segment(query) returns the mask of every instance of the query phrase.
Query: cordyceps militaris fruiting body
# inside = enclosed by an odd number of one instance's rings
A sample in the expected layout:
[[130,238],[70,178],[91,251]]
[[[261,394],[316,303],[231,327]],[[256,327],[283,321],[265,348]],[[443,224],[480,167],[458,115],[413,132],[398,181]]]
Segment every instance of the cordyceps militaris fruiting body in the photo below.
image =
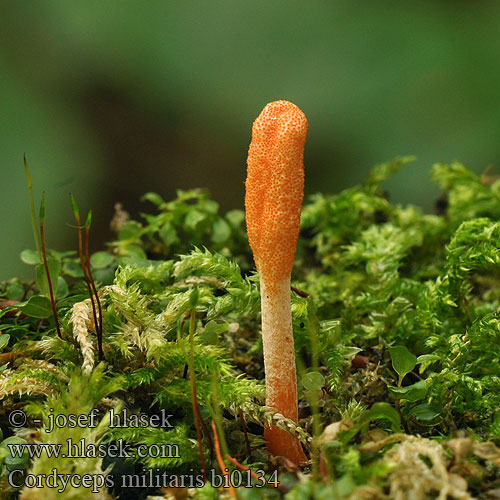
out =
[[[281,100],[267,104],[253,124],[252,139],[248,152],[245,206],[247,231],[256,266],[260,275],[263,347],[266,384],[266,405],[294,421],[298,422],[297,389],[294,341],[293,336],[290,299],[290,277],[294,261],[299,230],[304,182],[303,158],[308,122],[303,112],[291,102]],[[307,459],[298,440],[288,433],[275,427],[265,429],[265,437],[269,451],[275,455],[283,456],[297,464],[304,463]]]

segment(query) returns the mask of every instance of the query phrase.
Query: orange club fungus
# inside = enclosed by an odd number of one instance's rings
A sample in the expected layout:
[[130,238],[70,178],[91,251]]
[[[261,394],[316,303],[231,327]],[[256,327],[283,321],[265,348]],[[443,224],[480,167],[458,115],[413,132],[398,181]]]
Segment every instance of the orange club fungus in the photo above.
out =
[[[256,266],[260,276],[263,348],[266,384],[266,404],[294,422],[298,422],[297,388],[294,344],[291,313],[291,276],[298,238],[304,183],[303,156],[308,124],[305,114],[291,102],[281,100],[267,104],[252,126],[252,140],[248,152],[245,206],[247,231]],[[264,430],[268,449],[272,454],[285,457],[298,465],[307,460],[299,441],[292,435],[275,427],[269,427]]]

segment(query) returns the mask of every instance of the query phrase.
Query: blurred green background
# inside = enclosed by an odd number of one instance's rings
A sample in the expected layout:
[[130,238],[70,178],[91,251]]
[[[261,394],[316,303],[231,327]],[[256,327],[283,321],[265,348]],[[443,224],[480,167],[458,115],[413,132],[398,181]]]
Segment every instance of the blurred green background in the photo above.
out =
[[500,2],[440,1],[242,1],[105,0],[24,2],[4,0],[0,3],[0,192],[3,242],[0,248],[0,279],[31,276],[32,270],[17,257],[23,248],[34,248],[22,159],[26,151],[33,175],[38,202],[43,189],[47,195],[47,246],[60,250],[77,248],[68,193],[73,191],[83,211],[94,209],[94,249],[113,237],[108,228],[116,200],[134,215],[149,208],[138,201],[143,192],[156,191],[169,199],[177,188],[207,187],[224,210],[243,207],[245,163],[253,120],[267,102],[282,98],[296,102],[308,116],[310,126],[306,149],[306,192],[333,192],[362,181],[372,165],[399,155],[416,154],[419,161],[408,166],[387,184],[391,199],[419,204],[431,212],[437,191],[430,183],[428,172],[433,162],[460,160],[479,172],[500,162]]

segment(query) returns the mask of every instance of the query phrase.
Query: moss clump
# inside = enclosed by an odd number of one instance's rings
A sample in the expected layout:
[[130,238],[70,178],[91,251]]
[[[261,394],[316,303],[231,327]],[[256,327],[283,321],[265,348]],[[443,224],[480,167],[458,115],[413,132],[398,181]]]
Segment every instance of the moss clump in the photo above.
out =
[[[384,195],[380,183],[411,158],[403,158],[376,167],[364,184],[334,195],[317,194],[305,202],[293,281],[292,309],[299,378],[299,426],[275,415],[263,405],[264,395],[258,284],[246,238],[242,211],[219,215],[217,204],[201,191],[179,192],[177,199],[167,203],[154,193],[145,197],[156,205],[157,212],[140,221],[122,220],[108,251],[95,253],[90,259],[102,303],[104,363],[98,364],[94,318],[76,253],[49,251],[63,338],[58,339],[36,252],[24,251],[21,258],[37,266],[35,283],[14,279],[0,284],[0,367],[0,422],[6,437],[14,432],[29,443],[64,443],[75,435],[108,446],[123,441],[133,446],[176,445],[181,453],[174,456],[132,456],[125,461],[108,456],[79,458],[71,473],[109,474],[115,487],[101,489],[101,498],[171,494],[152,484],[138,484],[138,489],[119,487],[125,474],[142,476],[147,468],[176,477],[201,474],[201,467],[188,365],[192,353],[206,468],[218,470],[212,443],[210,421],[217,422],[223,451],[273,481],[278,470],[281,488],[238,488],[239,499],[284,496],[287,500],[307,498],[491,498],[500,480],[500,418],[497,413],[500,403],[500,180],[479,177],[460,164],[434,166],[433,176],[444,190],[438,215],[425,214],[417,207],[391,204]],[[51,412],[85,414],[96,407],[102,417],[112,408],[152,417],[165,409],[171,416],[172,428],[139,427],[109,428],[102,418],[97,429],[60,428],[56,434],[45,434],[36,418],[45,423]],[[302,474],[266,453],[262,436],[264,424],[273,422],[298,436],[313,459]],[[67,461],[43,455],[21,464],[32,475],[68,469]],[[0,443],[2,498],[28,498],[39,490],[25,488],[19,492],[8,484],[9,460]],[[229,490],[206,486],[184,492],[202,499],[229,496]],[[23,409],[29,416],[25,426],[14,430],[6,419],[13,409]],[[56,498],[88,498],[89,490],[82,486]]]

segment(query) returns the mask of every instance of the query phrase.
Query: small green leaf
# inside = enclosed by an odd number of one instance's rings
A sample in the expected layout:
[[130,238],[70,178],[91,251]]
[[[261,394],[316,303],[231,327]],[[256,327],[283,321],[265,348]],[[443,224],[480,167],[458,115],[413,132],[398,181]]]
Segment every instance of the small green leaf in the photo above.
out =
[[230,238],[231,234],[231,229],[228,223],[224,219],[220,218],[213,223],[212,230],[212,234],[211,238],[214,243],[222,243],[226,241]]
[[158,207],[159,207],[166,202],[162,198],[159,194],[152,192],[148,192],[141,197],[141,201],[148,201],[152,203]]
[[74,278],[83,278],[84,276],[80,263],[80,259],[67,259],[63,261],[63,272],[64,274]]
[[[335,486],[334,491],[330,492],[335,494],[335,497],[340,494],[340,497],[344,497],[348,495],[355,489],[357,485],[355,481],[350,473],[346,473],[339,479],[335,482]],[[333,495],[328,494],[328,497],[333,498]]]
[[1,366],[0,367],[0,375],[7,369],[8,365],[8,363],[5,364]]
[[[49,269],[50,279],[53,287],[54,295],[57,295],[58,279],[61,269],[61,265],[59,260],[53,257],[47,257],[47,265]],[[44,264],[38,264],[35,269],[36,273],[36,283],[39,290],[42,294],[49,294],[48,280],[47,278],[45,266]]]
[[27,249],[26,249],[21,252],[20,257],[22,261],[23,262],[29,265],[35,265],[40,263],[39,257],[37,252],[35,250]]
[[23,468],[29,461],[28,451],[26,449],[21,457],[15,456],[8,456],[5,458],[4,463],[8,466],[18,466],[19,468]]
[[431,420],[439,416],[442,411],[442,407],[434,404],[427,403],[423,403],[418,405],[414,407],[408,412],[407,417],[414,417],[420,420],[427,421]]
[[318,404],[317,403],[323,394],[323,393],[322,389],[316,390],[305,389],[303,394],[306,399],[314,404]]
[[433,362],[440,360],[440,358],[438,355],[430,354],[424,354],[426,355],[422,355],[417,358],[417,364],[420,364],[419,372],[422,374]]
[[426,354],[424,355],[418,356],[417,360],[417,364],[425,363],[430,362],[436,361],[440,359],[441,358],[437,355],[431,354]]
[[245,215],[243,211],[241,210],[232,210],[225,214],[226,218],[233,227],[238,227],[242,224],[245,219]]
[[135,265],[139,267],[146,267],[152,264],[148,260],[145,251],[140,247],[135,245],[131,245],[126,247],[122,250],[119,259],[118,257],[119,264],[123,266],[128,265]]
[[216,331],[206,331],[201,335],[201,339],[204,344],[209,345],[217,345],[218,343],[218,335]]
[[0,337],[0,350],[2,350],[8,343],[10,339],[10,335],[6,334],[1,334]]
[[65,280],[60,275],[58,278],[57,294],[56,297],[58,299],[67,297],[69,293],[69,289],[67,284]]
[[7,299],[12,300],[20,301],[23,299],[25,292],[24,288],[23,288],[19,282],[15,281],[13,282],[8,284],[6,290],[6,295]]
[[399,386],[401,382],[405,375],[413,370],[417,362],[417,358],[411,353],[408,350],[405,346],[394,346],[389,348],[390,353],[394,370],[398,373],[399,377]]
[[52,313],[52,309],[50,300],[44,296],[37,295],[31,297],[28,301],[22,304],[18,304],[17,307],[18,309],[28,316],[36,318],[48,318]]
[[121,227],[118,238],[122,241],[127,240],[135,240],[141,237],[141,233],[143,228],[142,228],[141,224],[135,221],[128,221]]
[[205,326],[201,338],[202,342],[208,345],[217,345],[219,340],[219,335],[227,331],[228,329],[228,324],[225,322],[218,322],[214,320],[210,320]]
[[425,381],[422,380],[414,384],[404,387],[395,387],[389,386],[389,390],[393,396],[398,398],[403,399],[414,402],[419,400],[425,397],[427,393],[427,386]]
[[391,425],[391,429],[395,432],[400,431],[400,417],[396,409],[392,407],[389,403],[383,402],[379,402],[374,404],[371,408],[363,413],[361,418],[365,421],[378,420],[388,420]]
[[195,209],[191,209],[188,213],[185,218],[185,222],[184,222],[186,227],[192,230],[195,230],[197,225],[202,221],[205,219],[205,214]]
[[8,445],[21,444],[27,444],[26,440],[20,437],[16,436],[10,436],[5,439],[1,442],[0,443],[0,447],[8,449]]
[[317,391],[322,389],[326,383],[325,377],[321,373],[313,371],[305,374],[302,378],[301,381],[304,388],[309,391]]
[[93,274],[93,275],[95,282],[99,282],[103,285],[111,285],[113,282],[115,276],[115,272],[114,268],[107,268],[103,269],[97,269]]
[[28,450],[24,450],[23,454],[21,457],[9,455],[5,456],[4,463],[8,471],[11,471],[28,468],[27,467],[29,463],[29,459]]
[[61,261],[64,259],[76,256],[76,251],[72,250],[66,251],[58,251],[51,249],[50,252],[51,256]]
[[114,256],[107,252],[101,251],[93,254],[90,258],[90,263],[93,268],[98,269],[102,269],[107,267],[111,265],[114,261]]
[[206,332],[214,332],[217,334],[223,333],[227,331],[228,329],[228,323],[226,322],[218,322],[214,320],[211,320],[205,325],[204,330]]
[[214,200],[208,199],[204,199],[200,204],[200,205],[204,210],[204,211],[214,215],[217,214],[219,208],[219,204]]
[[160,237],[167,247],[169,247],[180,242],[178,237],[177,232],[174,226],[171,222],[166,222],[162,227],[159,232]]

